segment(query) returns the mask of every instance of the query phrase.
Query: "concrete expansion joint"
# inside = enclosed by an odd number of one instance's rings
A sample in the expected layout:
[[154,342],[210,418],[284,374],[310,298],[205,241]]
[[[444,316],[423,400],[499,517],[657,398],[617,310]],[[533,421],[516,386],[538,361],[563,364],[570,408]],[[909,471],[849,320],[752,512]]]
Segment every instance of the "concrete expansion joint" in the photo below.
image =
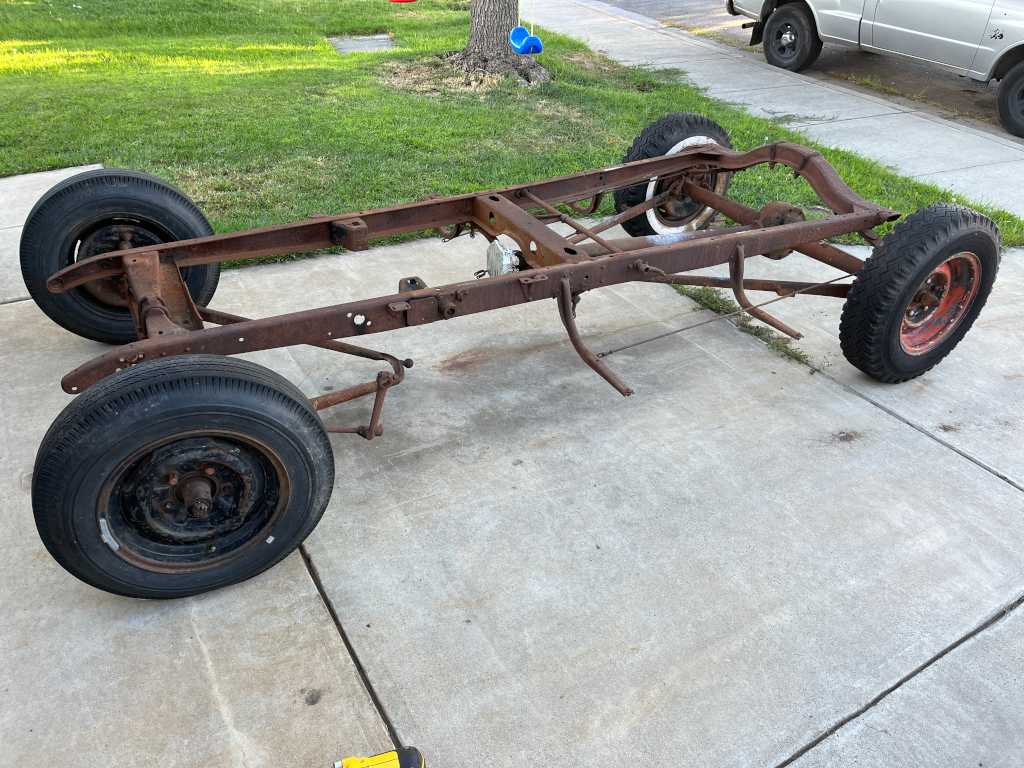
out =
[[882,411],[912,428],[944,447],[952,451],[1019,491],[1024,492],[1024,487],[1009,477],[988,464],[964,451],[933,433],[925,428],[834,377],[824,372],[819,370],[820,374],[850,393],[862,399]]
[[1010,615],[1024,604],[1024,594],[1021,594],[1011,602],[998,609],[988,618],[934,655],[891,686],[880,693],[860,708],[838,721],[777,765],[775,768],[784,768],[792,764],[848,724],[870,711],[890,695],[963,644],[989,629]]
[[343,626],[330,598],[327,593],[319,574],[304,543],[299,545],[298,550],[321,599],[325,606],[341,638],[363,686],[377,713],[394,748],[401,749],[403,745],[391,720],[371,682]]

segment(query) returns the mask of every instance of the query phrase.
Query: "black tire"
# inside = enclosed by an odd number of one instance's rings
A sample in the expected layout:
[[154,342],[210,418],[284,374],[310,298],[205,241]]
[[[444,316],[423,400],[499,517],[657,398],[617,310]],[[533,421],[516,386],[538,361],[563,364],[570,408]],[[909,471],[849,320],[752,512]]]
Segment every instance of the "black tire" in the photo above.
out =
[[[330,442],[319,416],[299,390],[276,373],[244,360],[193,354],[140,364],[93,385],[64,409],[45,435],[35,462],[32,496],[34,517],[43,544],[60,565],[83,582],[115,594],[143,598],[174,598],[199,594],[251,578],[281,561],[309,535],[323,514],[333,489],[334,465]],[[199,491],[205,486],[209,501],[202,501]]]
[[[732,149],[731,139],[725,129],[711,119],[695,113],[679,112],[664,116],[651,124],[641,132],[623,158],[623,162],[632,162],[671,154],[689,145],[712,142],[726,148]],[[703,229],[709,226],[715,214],[713,210],[685,196],[680,196],[664,206],[649,211],[623,223],[623,229],[633,237],[667,234]],[[621,211],[639,204],[663,192],[663,182],[655,181],[616,191],[614,197],[616,211]],[[726,195],[732,178],[732,173],[708,173],[700,182],[719,195]]]
[[[126,300],[123,277],[96,281],[59,294],[49,293],[45,280],[79,258],[111,251],[126,234],[139,244],[151,244],[213,235],[212,227],[197,206],[179,189],[156,177],[136,171],[101,169],[75,175],[52,188],[38,201],[30,213],[21,237],[20,260],[23,278],[33,300],[55,322],[78,336],[118,346],[138,339]],[[212,298],[219,280],[220,264],[211,264],[185,268],[180,271],[195,303],[204,307]]]
[[1002,126],[1010,133],[1019,137],[1024,137],[1024,61],[1012,68],[1003,78],[998,89],[996,99],[996,107],[997,115]]
[[1001,237],[996,223],[969,208],[951,204],[933,204],[906,218],[893,229],[874,250],[858,274],[844,304],[839,330],[840,345],[848,361],[865,373],[881,382],[898,383],[924,374],[951,352],[971,327],[992,291],[1000,260]]
[[763,34],[763,49],[766,60],[771,65],[796,72],[801,71],[811,66],[817,59],[821,52],[823,44],[817,32],[812,12],[805,2],[793,2],[780,6],[770,15],[765,23]]

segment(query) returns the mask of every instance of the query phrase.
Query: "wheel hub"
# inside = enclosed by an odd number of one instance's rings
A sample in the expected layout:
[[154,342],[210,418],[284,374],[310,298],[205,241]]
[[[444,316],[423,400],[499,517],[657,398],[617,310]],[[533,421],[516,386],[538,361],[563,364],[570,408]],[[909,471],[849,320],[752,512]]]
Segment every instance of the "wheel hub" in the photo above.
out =
[[791,46],[796,41],[796,37],[792,31],[787,29],[782,35],[780,39],[781,46],[787,47]]
[[228,442],[202,438],[192,438],[173,442],[156,450],[125,478],[121,491],[123,517],[137,533],[151,540],[172,544],[207,541],[235,531],[245,523],[254,505],[263,495],[266,483],[265,473],[257,457]]
[[[685,225],[697,217],[705,208],[702,204],[688,197],[682,196],[671,198],[655,210],[655,214],[662,223],[670,227],[677,227]],[[717,174],[697,169],[687,173],[687,180],[694,185],[713,191],[717,181]],[[674,183],[676,179],[659,179],[652,195],[657,196],[669,190]]]
[[900,330],[901,347],[910,355],[925,354],[953,332],[966,314],[980,287],[981,267],[980,260],[973,252],[963,252],[952,256],[937,267],[920,285],[905,309]]
[[[114,251],[150,246],[162,243],[164,241],[150,231],[139,226],[124,224],[116,224],[100,228],[82,240],[79,244],[76,259],[78,261]],[[123,276],[115,276],[91,281],[83,285],[82,289],[103,303],[115,306],[128,307],[128,288]]]

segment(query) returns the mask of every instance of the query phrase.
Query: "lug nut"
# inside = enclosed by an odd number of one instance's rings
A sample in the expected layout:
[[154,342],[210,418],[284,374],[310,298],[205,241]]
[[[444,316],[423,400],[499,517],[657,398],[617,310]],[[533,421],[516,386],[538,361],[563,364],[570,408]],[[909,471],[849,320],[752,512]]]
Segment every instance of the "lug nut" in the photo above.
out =
[[215,468],[211,466],[208,466],[204,468],[204,473],[209,476],[213,475],[215,472]]
[[164,505],[163,505],[166,510],[170,510],[174,508],[175,505],[173,501],[167,500],[169,501],[165,501]]
[[169,485],[173,486],[177,484],[179,480],[178,474],[174,472],[170,472],[166,477],[166,479]]

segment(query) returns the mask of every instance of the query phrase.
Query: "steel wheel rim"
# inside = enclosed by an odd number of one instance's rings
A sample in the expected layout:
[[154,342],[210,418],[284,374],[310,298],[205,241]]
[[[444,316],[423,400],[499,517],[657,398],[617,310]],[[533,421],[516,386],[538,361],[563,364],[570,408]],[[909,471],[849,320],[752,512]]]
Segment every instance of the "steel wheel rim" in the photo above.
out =
[[[80,260],[105,253],[118,254],[122,252],[117,243],[124,242],[132,247],[159,244],[179,239],[154,220],[125,213],[104,216],[85,225],[66,240],[58,269],[64,269]],[[74,295],[78,303],[88,307],[93,311],[121,320],[132,320],[125,295],[128,291],[123,278],[113,277],[95,280],[73,289],[69,294]],[[190,268],[179,269],[183,280],[187,280]]]
[[[243,558],[254,550],[273,541],[273,534],[287,513],[292,487],[283,459],[266,444],[250,436],[228,430],[193,430],[170,435],[147,444],[119,462],[101,487],[96,506],[96,524],[103,542],[117,557],[144,570],[172,574],[189,574],[220,568]],[[209,498],[205,511],[201,502]]]
[[773,36],[773,46],[777,55],[781,60],[788,61],[796,57],[800,41],[798,29],[791,22],[784,22],[775,32]]
[[1021,80],[1010,99],[1010,107],[1012,112],[1019,118],[1024,118],[1024,80]]
[[[646,212],[646,218],[651,227],[659,234],[670,234],[680,231],[693,231],[698,229],[716,214],[714,210],[688,198],[681,197]],[[687,175],[691,181],[719,194],[723,194],[728,174],[702,173],[698,170]],[[717,146],[717,142],[710,136],[702,135],[687,138],[673,146],[664,156],[669,156],[691,147],[711,144]],[[649,200],[670,188],[675,179],[665,180],[654,177],[648,182],[644,200]]]
[[966,316],[980,288],[982,273],[981,261],[975,253],[965,251],[952,255],[936,267],[916,289],[903,311],[900,330],[900,343],[904,352],[914,357],[926,354],[950,336]]

